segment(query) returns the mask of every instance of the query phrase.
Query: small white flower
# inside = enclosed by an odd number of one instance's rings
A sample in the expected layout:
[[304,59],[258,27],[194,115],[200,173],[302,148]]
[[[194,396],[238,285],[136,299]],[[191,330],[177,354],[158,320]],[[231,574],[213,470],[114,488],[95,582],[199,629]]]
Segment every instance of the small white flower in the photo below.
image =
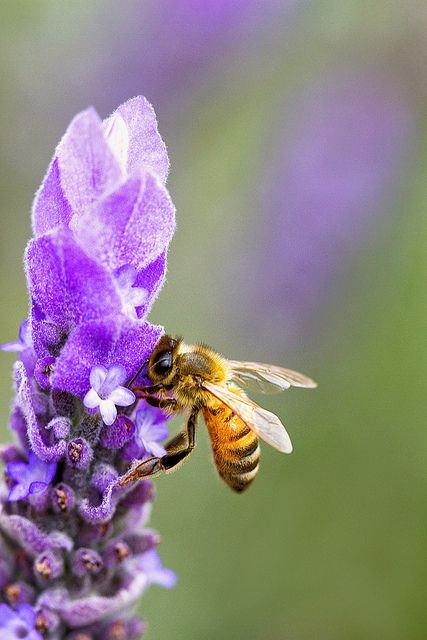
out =
[[126,371],[122,366],[116,365],[111,366],[108,370],[99,364],[91,368],[90,377],[91,388],[86,394],[83,401],[86,408],[93,409],[98,408],[103,420],[106,425],[112,425],[117,417],[117,411],[116,406],[128,406],[134,403],[136,398],[132,391],[122,385],[126,379]]

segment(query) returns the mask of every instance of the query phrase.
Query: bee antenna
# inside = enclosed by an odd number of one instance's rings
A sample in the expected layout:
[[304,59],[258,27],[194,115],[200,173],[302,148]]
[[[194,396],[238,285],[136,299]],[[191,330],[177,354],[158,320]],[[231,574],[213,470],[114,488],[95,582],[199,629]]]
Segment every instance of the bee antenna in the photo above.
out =
[[126,385],[126,386],[130,388],[131,386],[139,376],[148,363],[149,362],[149,358],[147,358],[140,367],[137,371],[136,373]]

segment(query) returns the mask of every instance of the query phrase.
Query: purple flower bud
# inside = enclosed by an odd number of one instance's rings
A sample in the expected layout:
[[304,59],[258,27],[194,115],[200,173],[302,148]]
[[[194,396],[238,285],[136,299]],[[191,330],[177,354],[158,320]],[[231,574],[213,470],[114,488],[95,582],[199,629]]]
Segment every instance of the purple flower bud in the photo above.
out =
[[43,634],[47,634],[52,633],[57,630],[60,623],[59,616],[51,611],[45,607],[39,607],[36,612],[36,622],[35,626],[36,630]]
[[71,569],[74,574],[79,577],[83,577],[85,575],[96,575],[103,569],[103,562],[101,557],[95,550],[88,548],[79,548],[73,555],[71,561]]
[[124,540],[120,539],[116,539],[109,542],[106,546],[102,554],[103,561],[106,568],[113,568],[120,565],[127,559],[131,556],[132,552],[128,544]]
[[34,370],[34,376],[39,385],[42,389],[47,390],[51,387],[51,376],[54,370],[56,359],[52,356],[47,356],[38,360],[37,361]]
[[106,427],[102,430],[100,441],[103,446],[109,449],[118,449],[120,448],[133,437],[135,430],[135,426],[132,420],[125,416],[118,416],[114,423],[110,427]]
[[100,463],[97,467],[94,472],[91,479],[91,484],[102,493],[117,479],[118,475],[117,471],[114,467],[110,465],[105,463]]
[[69,441],[66,452],[68,464],[77,469],[84,469],[89,466],[93,458],[93,450],[85,439],[81,437]]
[[66,640],[94,640],[94,636],[93,635],[90,631],[82,630],[77,630],[79,631],[74,631],[70,633],[66,636]]
[[153,530],[146,529],[143,533],[135,533],[126,535],[126,542],[131,550],[133,554],[141,554],[156,548],[160,542],[160,537],[158,533]]
[[144,621],[140,618],[133,617],[129,619],[119,619],[109,622],[102,631],[102,637],[106,640],[138,640],[144,632],[146,627]]
[[47,550],[37,556],[34,561],[34,571],[37,577],[47,581],[57,578],[63,573],[63,560],[57,553]]
[[66,417],[56,417],[51,420],[46,426],[46,430],[52,430],[54,435],[58,439],[63,439],[67,438],[70,432],[72,424],[70,419]]
[[25,603],[29,603],[33,601],[34,597],[34,588],[28,584],[21,581],[16,581],[18,582],[9,583],[4,586],[3,592],[7,600],[14,609],[18,606]]
[[57,513],[68,513],[74,508],[75,504],[75,492],[70,486],[63,482],[62,482],[52,488],[51,497],[51,501],[53,510]]
[[83,545],[88,546],[96,544],[102,542],[104,542],[111,536],[113,528],[111,522],[97,523],[93,524],[89,522],[85,522],[85,524],[81,528],[79,534],[79,540]]

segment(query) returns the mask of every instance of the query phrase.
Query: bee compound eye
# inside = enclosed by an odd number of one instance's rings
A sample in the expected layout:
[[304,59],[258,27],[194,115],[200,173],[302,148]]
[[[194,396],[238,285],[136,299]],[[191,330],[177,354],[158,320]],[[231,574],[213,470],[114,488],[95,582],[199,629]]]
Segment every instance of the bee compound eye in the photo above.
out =
[[165,376],[170,370],[172,366],[172,353],[169,351],[160,354],[154,365],[154,370],[157,375]]

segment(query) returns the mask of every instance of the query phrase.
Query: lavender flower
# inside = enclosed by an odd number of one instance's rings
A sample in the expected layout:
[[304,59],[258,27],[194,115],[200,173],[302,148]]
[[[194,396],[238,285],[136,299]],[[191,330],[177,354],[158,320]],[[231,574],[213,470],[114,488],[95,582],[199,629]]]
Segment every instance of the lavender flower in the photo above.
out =
[[265,243],[270,249],[262,254],[253,250],[251,266],[245,263],[241,278],[247,282],[251,268],[257,287],[257,300],[269,308],[268,317],[259,318],[249,314],[263,333],[274,335],[286,324],[288,335],[300,336],[321,303],[339,281],[349,259],[374,228],[391,197],[398,173],[404,163],[411,136],[411,113],[398,91],[381,76],[364,74],[363,79],[356,76],[338,76],[320,86],[310,87],[299,106],[298,124],[278,152],[277,173],[266,197],[270,223],[266,227]]
[[221,64],[229,66],[240,47],[254,46],[258,32],[266,28],[271,32],[271,25],[291,18],[303,3],[292,0],[216,0],[208,3],[204,0],[182,0],[176,3],[165,0],[148,0],[129,3],[128,10],[124,16],[126,40],[119,39],[105,49],[107,54],[98,72],[103,80],[104,75],[110,77],[113,69],[122,89],[132,85],[136,78],[144,83],[162,107],[167,108],[182,101],[187,91],[199,83],[205,86],[208,78],[212,78],[215,67]]
[[19,340],[1,347],[21,354],[14,368],[15,393],[10,425],[19,442],[2,448],[1,455],[7,471],[0,495],[0,625],[0,637],[57,640],[83,638],[91,640],[123,638],[138,640],[145,625],[131,610],[150,583],[172,586],[176,578],[171,571],[163,568],[156,550],[159,537],[145,527],[154,495],[149,480],[134,487],[119,487],[118,478],[129,469],[132,450],[137,456],[165,450],[159,442],[167,436],[166,417],[137,399],[126,384],[135,377],[164,330],[145,319],[165,279],[167,249],[174,231],[175,210],[165,186],[169,163],[165,146],[158,133],[154,110],[143,97],[130,99],[103,123],[93,108],[76,115],[59,144],[33,206],[34,237],[27,246],[25,261],[30,300],[30,318],[21,325]]
[[24,320],[20,326],[18,340],[8,342],[0,345],[0,350],[7,352],[21,352],[32,347],[31,334],[31,328],[29,324],[28,320]]
[[16,460],[8,463],[7,468],[7,472],[10,478],[16,482],[9,492],[8,501],[14,501],[21,500],[33,494],[44,492],[47,488],[55,475],[57,466],[56,462],[47,463],[41,460],[30,450],[28,454],[28,463]]
[[21,605],[15,610],[3,603],[0,603],[0,625],[1,637],[5,640],[33,640],[42,640],[42,636],[35,628],[37,620],[37,614],[31,606],[24,604]]
[[166,424],[167,419],[165,415],[161,410],[149,406],[141,409],[136,413],[136,439],[142,449],[143,454],[161,457],[166,452],[163,446],[159,443],[167,437],[168,431]]

